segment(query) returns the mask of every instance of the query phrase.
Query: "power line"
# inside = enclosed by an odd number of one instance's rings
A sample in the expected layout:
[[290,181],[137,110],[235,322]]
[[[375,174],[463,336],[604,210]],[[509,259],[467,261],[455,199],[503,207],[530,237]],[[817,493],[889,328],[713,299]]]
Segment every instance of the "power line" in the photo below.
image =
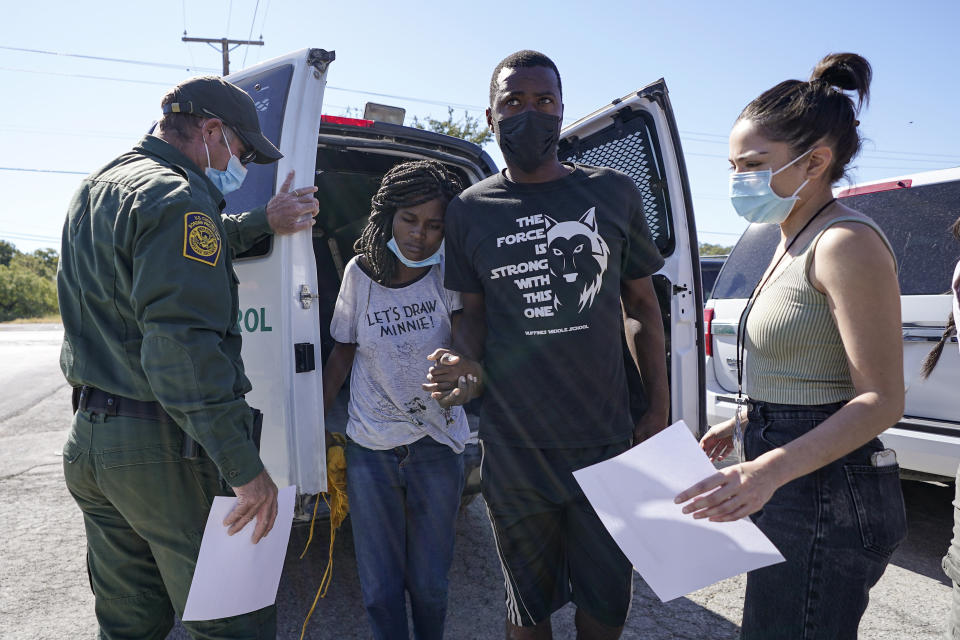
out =
[[0,171],[23,172],[51,173],[58,174],[83,175],[88,175],[90,172],[60,170],[44,169],[29,168],[9,167],[0,167]]
[[121,78],[100,76],[87,75],[71,73],[48,71],[44,71],[32,69],[24,69],[8,67],[0,67],[0,71],[8,71],[49,75],[88,79],[122,82],[163,86],[170,87],[177,83],[173,82],[159,82]]
[[95,60],[156,67],[182,69],[188,71],[217,71],[213,68],[201,67],[194,67],[192,68],[174,64],[105,57],[85,55],[81,54],[57,52],[53,51],[5,46],[0,46],[0,49],[14,51],[39,54]]
[[0,237],[10,238],[18,240],[31,241],[35,242],[40,241],[52,241],[59,242],[61,238],[54,236],[49,236],[34,234],[27,234],[16,232],[8,232],[0,231]]
[[[252,41],[252,34],[254,29],[255,21],[259,5],[259,0],[257,0],[251,21],[251,24],[247,39]],[[244,52],[244,56],[241,68],[246,68],[246,63],[247,55],[249,51],[248,47]],[[262,41],[262,33],[260,38]]]
[[[270,0],[267,0],[265,7],[265,10],[262,17],[261,22],[260,28],[259,39],[263,40],[264,27],[267,15],[269,11],[270,7]],[[259,62],[262,51],[261,49],[257,49],[257,62]]]
[[[948,154],[900,151],[896,150],[863,151],[863,157],[873,160],[900,162],[901,164],[889,167],[858,165],[862,168],[877,169],[904,169],[904,164],[937,162],[950,163],[950,168],[960,163],[960,156]],[[327,89],[357,94],[388,98],[433,105],[446,106],[478,112],[486,111],[484,106],[419,98],[353,89],[328,85]],[[175,82],[158,82],[114,77],[100,76],[7,67],[0,67],[0,71],[6,71],[120,82],[154,85],[167,87],[172,86]],[[178,65],[106,58],[94,58],[104,60],[190,70],[215,70],[207,67],[183,67]],[[699,132],[681,132],[683,141],[721,144],[720,140],[700,140],[686,137],[686,134],[721,137],[720,134],[710,134]],[[65,54],[0,46],[0,49],[8,49],[86,58],[94,57],[75,54]],[[683,155],[724,159],[725,155],[689,151],[685,151]],[[910,169],[910,171],[935,170],[949,167],[937,166]],[[904,157],[885,157],[873,154],[893,154]],[[269,6],[269,1],[264,12],[264,20]],[[941,158],[944,160],[934,160],[930,158]]]
[[[182,69],[188,71],[219,71],[215,68],[194,66],[190,67],[175,64],[88,55],[0,45],[0,49],[20,52],[95,60],[164,68]],[[476,111],[484,111],[486,107],[468,104],[460,104],[414,98],[406,96],[379,93],[328,86],[331,89],[430,104],[444,105]],[[687,140],[712,144],[726,144],[728,136],[724,134],[681,130],[679,132]],[[876,153],[928,158],[933,157],[944,158],[952,162],[960,162],[960,156],[955,154],[921,153],[908,151],[875,149],[871,151],[864,151],[864,155]],[[0,67],[2,70],[63,75],[93,79],[148,83],[146,81],[129,80],[96,76],[78,76],[74,74],[59,74],[34,70]],[[251,38],[260,0],[257,0],[248,39]],[[262,18],[260,30],[262,34],[270,4],[268,0]],[[182,0],[182,7],[184,26],[184,34],[186,34],[186,0]],[[689,136],[697,136],[716,139],[714,140],[699,140]],[[232,0],[229,9],[232,13]],[[149,83],[150,84],[167,84],[165,83]],[[245,52],[244,65],[246,61]]]
[[486,107],[482,107],[475,105],[456,103],[405,96],[352,89],[327,85],[326,89],[352,93],[403,100],[405,101],[453,107],[457,109],[464,109],[470,111],[485,111]]
[[[181,40],[185,42],[201,42],[209,44],[214,49],[213,43],[217,42],[221,44],[222,66],[222,75],[225,76],[229,75],[229,52],[242,45],[256,45],[261,46],[264,44],[262,40],[254,41],[229,39],[225,37],[219,38],[203,38],[182,36]],[[232,48],[229,47],[230,44],[237,45]]]

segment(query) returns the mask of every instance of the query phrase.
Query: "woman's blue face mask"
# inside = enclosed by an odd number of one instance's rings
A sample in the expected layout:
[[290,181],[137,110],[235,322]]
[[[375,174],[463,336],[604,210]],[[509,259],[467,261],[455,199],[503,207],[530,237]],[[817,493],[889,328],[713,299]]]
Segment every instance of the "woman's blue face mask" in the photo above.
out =
[[780,223],[786,220],[798,200],[797,194],[806,186],[809,180],[805,180],[790,197],[781,197],[774,192],[771,185],[772,177],[810,153],[813,149],[811,148],[776,171],[769,169],[730,174],[730,197],[732,205],[740,216],[752,223]]

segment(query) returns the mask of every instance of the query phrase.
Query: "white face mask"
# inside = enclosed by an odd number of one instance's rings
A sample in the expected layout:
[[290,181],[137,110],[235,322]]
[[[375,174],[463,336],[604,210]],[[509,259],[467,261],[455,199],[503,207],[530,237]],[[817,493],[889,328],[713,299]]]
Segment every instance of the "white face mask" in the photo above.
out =
[[397,244],[395,238],[391,237],[387,244],[387,246],[402,263],[409,267],[414,268],[429,266],[435,264],[441,264],[444,257],[444,244],[442,240],[437,250],[431,256],[419,261],[413,261],[403,255],[402,251]]
[[790,197],[781,197],[774,192],[771,185],[772,177],[793,164],[811,152],[811,148],[776,171],[770,169],[730,174],[730,199],[739,216],[753,223],[781,223],[787,218],[798,200],[797,194],[806,186],[809,180],[805,180]]
[[[219,170],[210,166],[210,156],[208,147],[204,139],[204,144],[207,157],[207,162],[208,166],[205,170],[205,174],[221,192],[224,196],[240,188],[245,178],[247,171],[239,159],[232,152],[226,170]],[[225,134],[225,130],[221,126],[221,132],[228,150],[230,149],[229,143]]]

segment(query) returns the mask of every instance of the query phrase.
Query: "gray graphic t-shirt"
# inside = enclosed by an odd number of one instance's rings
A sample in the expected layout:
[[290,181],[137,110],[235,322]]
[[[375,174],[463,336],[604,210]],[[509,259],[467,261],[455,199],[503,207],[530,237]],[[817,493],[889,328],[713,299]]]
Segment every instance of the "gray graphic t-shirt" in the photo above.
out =
[[370,449],[381,450],[409,444],[427,435],[461,453],[469,436],[469,428],[462,406],[444,410],[421,386],[432,363],[426,357],[437,348],[451,346],[451,314],[462,308],[459,294],[443,288],[443,271],[440,265],[435,265],[417,280],[397,287],[386,287],[372,280],[364,271],[355,256],[346,266],[331,325],[331,335],[336,342],[358,344],[351,375],[351,395],[348,410],[347,436],[359,444]]

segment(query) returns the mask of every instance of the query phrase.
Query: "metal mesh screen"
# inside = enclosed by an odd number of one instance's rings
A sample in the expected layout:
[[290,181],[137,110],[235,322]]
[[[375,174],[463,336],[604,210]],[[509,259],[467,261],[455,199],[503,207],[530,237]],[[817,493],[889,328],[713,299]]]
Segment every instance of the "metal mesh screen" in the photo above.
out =
[[621,126],[619,133],[614,125],[590,137],[576,148],[562,145],[560,152],[561,159],[616,169],[632,178],[642,195],[644,214],[655,243],[663,256],[671,253],[674,246],[673,229],[665,191],[665,182],[663,178],[661,164],[652,151],[651,132],[642,117],[637,117]]

